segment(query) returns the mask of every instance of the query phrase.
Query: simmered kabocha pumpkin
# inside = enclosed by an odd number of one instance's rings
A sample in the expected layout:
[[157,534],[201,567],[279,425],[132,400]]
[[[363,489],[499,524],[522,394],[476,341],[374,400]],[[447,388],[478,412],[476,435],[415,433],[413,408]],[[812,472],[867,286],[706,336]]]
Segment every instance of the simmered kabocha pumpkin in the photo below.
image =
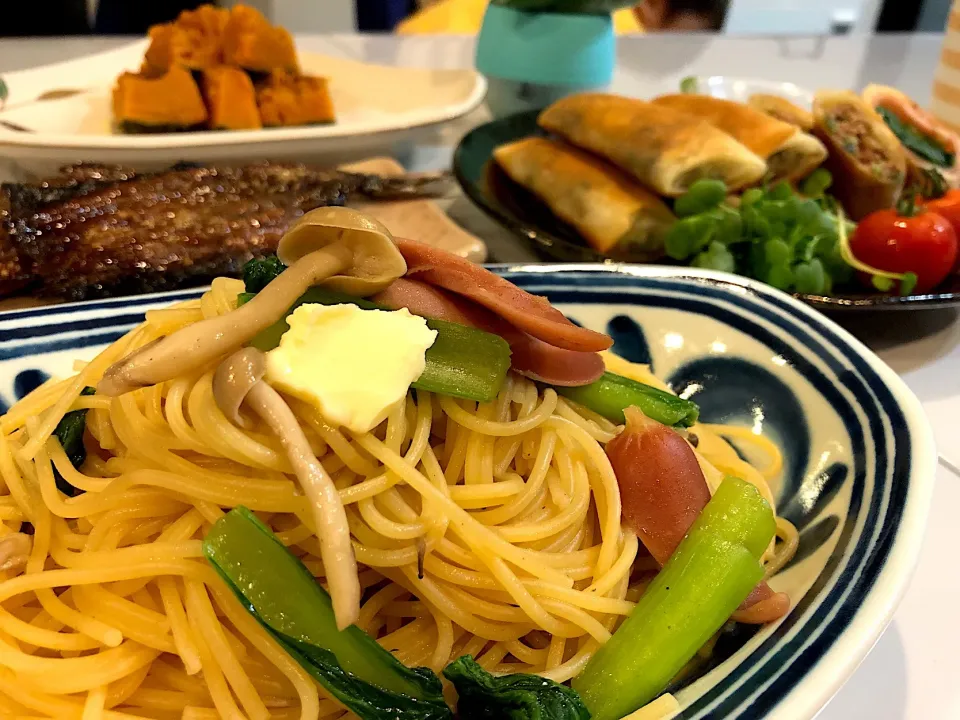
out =
[[297,75],[283,71],[275,71],[257,87],[257,101],[263,126],[293,126],[331,123],[335,121],[333,105],[329,94],[327,78]]
[[270,23],[259,10],[238,3],[227,10],[208,4],[181,13],[175,21],[152,26],[149,31],[149,43],[139,73],[126,73],[118,78],[114,94],[114,123],[119,132],[172,132],[203,129],[227,130],[258,129],[264,126],[291,126],[332,123],[335,119],[326,79],[301,75],[296,48],[289,32]]
[[118,77],[113,93],[113,107],[115,121],[122,132],[131,133],[175,132],[202,128],[209,116],[197,85],[190,71],[180,66],[173,66],[162,76],[155,78],[133,73],[125,73]]
[[230,15],[229,11],[209,5],[204,5],[193,11],[183,11],[174,22],[151,26],[148,32],[151,43],[145,54],[142,72],[152,76],[163,74],[172,66],[177,65],[193,70],[200,70],[220,64],[222,60],[222,37]]
[[293,39],[285,29],[271,25],[261,13],[255,9],[244,5],[236,5],[232,10],[223,35],[223,50],[224,62],[251,71],[263,73],[278,69],[299,72],[299,66]]
[[248,74],[239,68],[221,65],[204,71],[202,77],[202,89],[209,113],[209,129],[239,130],[244,129],[258,129],[262,127],[253,84]]

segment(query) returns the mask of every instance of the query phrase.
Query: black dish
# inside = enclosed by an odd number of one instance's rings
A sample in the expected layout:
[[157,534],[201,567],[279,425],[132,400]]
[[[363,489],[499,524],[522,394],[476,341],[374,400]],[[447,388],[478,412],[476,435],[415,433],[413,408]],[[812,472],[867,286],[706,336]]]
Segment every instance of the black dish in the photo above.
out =
[[[453,171],[465,194],[483,210],[502,225],[513,232],[544,260],[560,262],[614,262],[588,246],[575,229],[559,219],[534,195],[511,180],[493,161],[492,153],[497,146],[529,136],[546,134],[535,124],[539,111],[528,111],[489,122],[473,129],[462,138],[454,154]],[[821,310],[875,310],[939,308],[960,305],[960,275],[948,279],[934,292],[903,297],[876,293],[853,293],[830,296],[799,294],[794,295]]]

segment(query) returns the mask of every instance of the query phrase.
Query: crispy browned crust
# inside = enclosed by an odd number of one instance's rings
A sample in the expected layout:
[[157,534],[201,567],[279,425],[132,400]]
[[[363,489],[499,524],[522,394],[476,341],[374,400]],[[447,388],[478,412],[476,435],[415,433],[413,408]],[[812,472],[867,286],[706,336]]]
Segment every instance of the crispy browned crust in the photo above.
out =
[[781,96],[759,93],[749,96],[748,105],[775,118],[796,126],[806,132],[810,132],[814,126],[814,120],[811,112],[794,104]]
[[797,131],[796,127],[775,118],[745,104],[705,95],[681,93],[660,96],[653,99],[652,103],[694,116],[727,133],[751,151],[765,160],[784,145]]
[[435,180],[392,179],[315,169],[307,166],[264,163],[237,167],[177,167],[165,172],[138,175],[126,169],[91,166],[71,167],[69,176],[34,185],[7,184],[2,187],[0,209],[5,208],[0,236],[0,296],[30,288],[32,294],[77,299],[141,293],[201,284],[218,275],[238,275],[246,260],[273,253],[283,232],[306,211],[320,206],[341,204],[354,192],[375,198],[422,197],[439,191]]

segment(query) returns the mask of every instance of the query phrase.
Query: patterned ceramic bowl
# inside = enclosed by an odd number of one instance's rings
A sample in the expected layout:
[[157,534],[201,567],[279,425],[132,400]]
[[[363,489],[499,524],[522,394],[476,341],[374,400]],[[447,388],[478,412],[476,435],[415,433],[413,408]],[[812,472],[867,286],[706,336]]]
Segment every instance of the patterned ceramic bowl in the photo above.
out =
[[[770,583],[790,594],[796,605],[782,622],[759,632],[730,633],[719,643],[710,667],[675,690],[687,718],[777,717],[798,720],[812,717],[849,676],[883,631],[906,587],[919,552],[932,489],[936,459],[931,430],[918,401],[886,365],[838,326],[783,293],[738,277],[683,268],[568,265],[532,265],[496,269],[528,291],[546,296],[579,323],[612,334],[616,351],[631,360],[647,362],[681,394],[698,401],[705,421],[741,424],[768,435],[784,449],[784,471],[776,488],[779,511],[800,529],[800,549],[794,561]],[[199,291],[185,291],[0,314],[0,410],[51,375],[69,374],[75,357],[86,359],[140,321],[147,309],[197,295]]]

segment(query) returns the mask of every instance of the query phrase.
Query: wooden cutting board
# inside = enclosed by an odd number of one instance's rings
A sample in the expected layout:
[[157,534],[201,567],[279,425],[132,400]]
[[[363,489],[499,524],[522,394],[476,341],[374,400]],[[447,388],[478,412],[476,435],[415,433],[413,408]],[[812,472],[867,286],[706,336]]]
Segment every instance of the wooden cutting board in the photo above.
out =
[[[366,200],[350,203],[350,206],[364,211],[381,221],[395,236],[413,239],[444,249],[478,263],[483,262],[487,256],[487,249],[483,241],[464,230],[448,217],[434,201],[418,199],[400,201],[378,202]],[[387,157],[378,157],[341,166],[346,171],[387,176],[401,174],[406,171],[397,161]],[[53,298],[13,297],[0,300],[0,311],[26,308],[60,303],[61,300]]]
[[[349,205],[372,215],[385,224],[394,236],[417,240],[443,249],[481,264],[487,258],[487,248],[483,241],[462,229],[432,200],[409,200],[393,202],[379,202],[362,200]],[[341,166],[346,171],[387,176],[402,174],[406,171],[393,158],[379,157]]]

